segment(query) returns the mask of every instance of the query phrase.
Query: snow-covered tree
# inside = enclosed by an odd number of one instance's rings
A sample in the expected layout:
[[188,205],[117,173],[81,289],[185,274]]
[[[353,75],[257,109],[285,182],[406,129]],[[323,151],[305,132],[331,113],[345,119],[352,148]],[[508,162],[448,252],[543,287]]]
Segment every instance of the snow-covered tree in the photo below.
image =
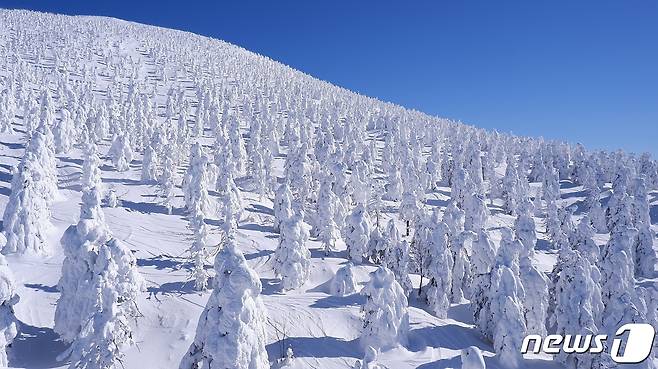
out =
[[429,278],[429,283],[426,292],[426,299],[429,306],[436,316],[440,318],[446,318],[448,310],[450,306],[450,297],[452,286],[452,266],[453,264],[452,255],[448,247],[448,240],[447,225],[444,223],[439,223],[430,231],[428,248],[429,250],[429,260],[427,270],[427,275]]
[[250,268],[241,252],[237,250],[234,239],[229,238],[223,248],[216,256],[214,266],[216,276],[213,281],[213,291],[199,319],[194,340],[178,367],[181,369],[210,368],[269,369],[267,352],[265,348],[266,338],[265,326],[266,318],[265,308],[260,297],[262,287],[260,279],[254,270]]
[[369,240],[371,224],[369,217],[363,204],[357,204],[350,215],[345,218],[345,225],[344,236],[347,247],[348,257],[355,263],[360,264],[363,258],[366,254]]
[[[597,309],[596,294],[597,283],[592,279],[590,274],[591,266],[588,260],[577,250],[566,248],[560,254],[562,269],[559,274],[555,288],[555,295],[556,305],[551,320],[556,326],[556,333],[564,335],[568,334],[572,335],[576,334],[580,335],[595,334],[599,332],[594,311]],[[555,359],[570,369],[595,368],[593,354],[583,353],[566,353],[562,350]],[[598,304],[602,303],[599,296]]]
[[188,211],[200,211],[202,215],[207,215],[209,210],[209,205],[207,175],[207,157],[204,152],[200,143],[195,143],[191,149],[189,163],[183,182],[183,189],[185,204]]
[[54,198],[57,191],[57,184],[52,152],[46,141],[46,137],[42,132],[43,127],[40,127],[33,135],[19,165],[14,171],[11,185],[12,191],[5,209],[3,220],[3,231],[7,240],[2,250],[3,254],[16,253],[49,254],[49,248],[46,242],[46,233],[50,226],[50,205]]
[[306,243],[309,237],[309,233],[302,221],[303,217],[301,214],[295,214],[284,220],[280,225],[279,245],[275,251],[275,262],[274,269],[277,276],[281,278],[282,290],[289,290],[301,287],[306,281],[309,275],[310,269],[310,252],[307,247]]
[[406,343],[409,326],[408,301],[403,289],[395,279],[394,273],[384,267],[380,267],[375,271],[371,273],[371,279],[364,287],[360,293],[366,296],[366,301],[362,308],[364,316],[363,325],[360,340],[363,347],[372,347],[378,350],[386,350]]
[[470,196],[466,196],[464,203],[464,226],[465,230],[476,232],[485,226],[489,213],[485,200],[482,195],[474,192]]
[[330,286],[330,294],[337,296],[344,296],[352,294],[356,292],[356,283],[354,279],[353,270],[352,271],[353,265],[349,262],[337,270],[334,276],[331,281]]
[[478,238],[473,244],[473,249],[471,263],[471,273],[473,277],[471,288],[471,306],[473,311],[474,321],[480,332],[486,336],[492,331],[492,326],[493,322],[490,315],[491,293],[490,295],[491,283],[491,270],[493,266],[496,255],[496,251],[489,238],[488,234],[484,229],[480,229],[478,233]]
[[101,173],[99,167],[101,163],[97,150],[96,144],[92,142],[89,142],[85,150],[85,154],[82,168],[81,183],[82,188],[85,189],[96,187],[100,191],[102,186]]
[[491,275],[491,293],[490,312],[493,323],[493,330],[492,334],[494,350],[497,354],[502,365],[511,368],[518,368],[521,358],[520,349],[526,330],[523,302],[525,295],[525,291],[519,276],[518,255],[522,247],[518,241],[511,241],[511,231],[507,228],[502,228],[502,239]]
[[396,279],[405,292],[406,296],[410,295],[413,288],[409,274],[408,268],[409,266],[409,247],[407,241],[401,239],[398,231],[393,219],[391,219],[388,224],[387,247],[384,260],[382,264],[394,273]]
[[520,279],[523,285],[525,292],[525,298],[523,302],[525,320],[528,334],[536,334],[544,337],[546,334],[546,323],[549,299],[548,278],[532,264],[532,260],[530,254],[522,254],[520,258]]
[[168,151],[165,155],[162,167],[162,171],[158,179],[158,183],[160,194],[160,196],[164,198],[163,202],[169,214],[171,214],[173,204],[175,184],[177,176],[176,172],[177,168],[174,159],[172,151]]
[[202,212],[196,209],[190,216],[190,227],[193,233],[193,241],[191,247],[189,248],[190,258],[194,266],[193,273],[195,290],[200,291],[207,289],[208,275],[205,269],[206,261],[208,257],[207,242],[207,235],[208,233]]
[[133,158],[133,152],[130,146],[130,139],[124,134],[116,134],[110,148],[108,154],[112,159],[113,164],[116,170],[120,172],[124,172],[129,169],[129,165]]
[[471,346],[461,351],[461,362],[462,364],[461,369],[486,369],[486,365],[481,351],[477,346]]
[[9,367],[7,351],[11,346],[15,337],[17,336],[17,320],[14,313],[13,306],[19,301],[19,297],[16,291],[16,287],[13,274],[8,265],[6,258],[0,254],[0,367]]
[[61,294],[56,310],[55,329],[65,341],[72,343],[68,350],[59,356],[60,361],[69,358],[72,367],[97,368],[111,368],[121,361],[123,356],[122,349],[134,343],[130,321],[138,316],[136,303],[138,294],[143,288],[144,282],[137,270],[136,259],[130,250],[118,240],[112,237],[104,223],[100,206],[100,197],[97,190],[93,188],[86,191],[81,210],[81,218],[79,223],[68,228],[61,241],[66,251],[66,258],[63,264],[62,278],[58,284]]
[[144,149],[144,153],[142,163],[141,180],[146,183],[151,182],[157,180],[158,176],[158,158],[157,151],[152,142],[149,142]]
[[70,112],[66,109],[61,110],[62,117],[58,123],[55,126],[53,131],[55,148],[57,153],[68,153],[72,147],[75,137],[74,125],[72,121]]
[[292,216],[292,193],[289,186],[287,179],[279,187],[275,195],[274,203],[273,207],[274,217],[274,226],[275,231],[280,232],[281,224],[286,220]]

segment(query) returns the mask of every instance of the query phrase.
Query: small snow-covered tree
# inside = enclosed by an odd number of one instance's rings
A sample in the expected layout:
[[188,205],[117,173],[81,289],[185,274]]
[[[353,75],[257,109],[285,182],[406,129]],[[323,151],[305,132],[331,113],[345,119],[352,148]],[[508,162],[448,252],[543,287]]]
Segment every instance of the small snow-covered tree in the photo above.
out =
[[528,334],[536,334],[544,337],[546,334],[546,323],[549,299],[548,278],[532,264],[532,260],[529,254],[522,254],[520,258],[520,279],[523,285],[525,293],[525,298],[523,302],[525,320]]
[[178,367],[182,369],[209,368],[269,369],[267,352],[265,348],[266,338],[265,325],[266,317],[265,308],[260,297],[262,287],[260,279],[254,270],[250,268],[241,252],[237,250],[234,239],[230,236],[225,245],[215,258],[214,268],[216,273],[213,283],[213,291],[199,319],[194,340]]
[[409,326],[408,301],[403,289],[395,279],[394,273],[384,267],[380,267],[375,271],[371,273],[371,279],[364,287],[360,293],[366,296],[366,301],[362,308],[364,316],[360,340],[363,347],[372,347],[378,350],[385,350],[406,343]]
[[33,135],[19,165],[14,171],[11,185],[12,191],[5,209],[3,217],[3,231],[7,240],[2,250],[2,254],[17,253],[49,254],[49,248],[46,242],[46,233],[50,225],[50,205],[57,191],[57,185],[52,153],[47,144],[46,137],[42,132],[40,127]]
[[208,279],[208,275],[205,269],[206,261],[208,257],[207,242],[207,227],[205,223],[203,214],[197,209],[190,217],[190,227],[193,233],[193,241],[191,247],[189,248],[190,258],[194,266],[193,273],[194,283],[196,291],[204,291],[207,287]]
[[515,368],[519,366],[521,358],[520,352],[522,341],[526,331],[523,302],[525,292],[519,276],[518,255],[522,247],[518,241],[514,242],[511,238],[511,231],[507,228],[502,228],[502,239],[491,275],[490,304],[490,312],[493,325],[492,337],[495,352],[499,355],[500,363],[507,367]]
[[108,154],[112,159],[113,164],[116,170],[120,172],[124,172],[129,169],[129,165],[133,158],[133,152],[130,146],[130,141],[128,137],[124,134],[116,134],[110,148]]
[[66,109],[62,109],[61,113],[62,117],[59,122],[55,125],[53,133],[54,135],[54,140],[55,148],[57,153],[68,153],[72,146],[75,139],[75,129],[71,117],[71,113]]
[[452,287],[452,266],[453,264],[452,255],[448,247],[448,240],[447,225],[444,223],[439,223],[430,231],[428,248],[429,250],[429,260],[427,270],[427,274],[429,278],[429,283],[426,292],[426,299],[429,306],[436,316],[440,318],[446,318],[448,310],[450,306],[450,295]]
[[204,215],[208,214],[209,201],[207,189],[207,157],[204,152],[200,143],[195,143],[191,149],[189,163],[183,182],[183,189],[185,204],[188,211],[199,211]]
[[275,262],[274,269],[276,274],[281,280],[283,290],[289,290],[301,287],[306,281],[309,275],[310,261],[310,252],[306,245],[309,237],[309,233],[302,222],[303,216],[300,214],[294,214],[281,223],[280,228],[279,244],[275,252]]
[[7,349],[11,347],[13,341],[17,334],[17,320],[14,313],[13,307],[19,300],[16,290],[13,274],[8,265],[6,258],[0,254],[0,367],[9,367]]
[[488,233],[483,229],[479,229],[477,240],[473,244],[473,249],[471,263],[471,273],[473,277],[471,288],[471,305],[475,324],[483,335],[488,336],[492,330],[493,321],[490,318],[491,290],[491,270],[493,266],[496,255],[496,251],[489,238]]
[[158,179],[158,184],[161,198],[163,196],[163,203],[166,208],[168,213],[171,214],[173,204],[175,184],[177,176],[177,167],[174,160],[172,151],[168,151],[165,155],[162,167],[162,171]]
[[452,255],[452,269],[451,276],[452,284],[450,294],[451,302],[460,303],[468,291],[470,283],[470,258],[468,254],[468,251],[472,242],[475,237],[475,233],[470,231],[463,231],[458,236],[453,238],[449,244],[449,249]]
[[142,163],[141,180],[144,182],[151,182],[157,180],[158,176],[158,157],[156,149],[151,142],[148,142],[144,150],[144,153]]
[[274,203],[273,207],[274,217],[274,227],[275,231],[280,232],[281,224],[286,220],[292,216],[292,193],[289,186],[287,179],[279,187],[275,195]]
[[[555,292],[556,305],[551,320],[556,326],[556,333],[564,335],[577,335],[598,334],[598,329],[594,312],[596,308],[596,282],[592,279],[590,274],[591,266],[588,260],[577,250],[566,248],[560,254],[562,268],[556,281]],[[566,353],[562,350],[555,359],[570,369],[595,368],[592,354],[584,353]]]
[[390,219],[388,226],[388,242],[389,246],[386,250],[385,258],[382,264],[394,273],[396,279],[405,292],[406,296],[410,295],[413,289],[412,283],[408,273],[409,261],[409,250],[408,243],[400,238],[399,233],[393,219]]
[[360,264],[363,258],[366,254],[369,240],[371,224],[369,217],[363,204],[357,204],[350,215],[347,216],[345,220],[345,225],[344,236],[347,247],[348,257],[355,263]]
[[89,142],[85,150],[85,154],[83,163],[81,181],[82,188],[85,189],[96,187],[100,191],[102,186],[101,173],[99,167],[101,162],[97,150],[96,144],[93,142]]
[[336,271],[336,273],[332,279],[330,285],[330,294],[337,296],[344,296],[352,294],[356,292],[356,283],[354,279],[353,270],[352,271],[353,265],[349,262],[343,266]]
[[485,362],[481,350],[475,346],[471,346],[461,351],[461,362],[462,364],[461,369],[486,369]]
[[464,203],[464,217],[465,215],[464,226],[465,230],[476,232],[485,226],[489,213],[484,197],[476,192],[466,197]]

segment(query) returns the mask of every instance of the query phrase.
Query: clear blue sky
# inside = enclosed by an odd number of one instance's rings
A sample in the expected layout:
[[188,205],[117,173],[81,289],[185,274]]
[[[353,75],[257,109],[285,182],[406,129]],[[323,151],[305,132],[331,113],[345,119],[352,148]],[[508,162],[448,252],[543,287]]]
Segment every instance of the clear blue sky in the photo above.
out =
[[433,1],[344,0],[328,1],[143,1],[0,0],[0,7],[24,8],[70,14],[106,15],[134,21],[190,31],[222,39],[267,56],[322,79],[365,94],[441,116],[488,128],[528,135],[582,142],[590,148],[623,149],[636,152],[650,151],[658,157],[658,0],[569,0],[471,1],[467,0]]

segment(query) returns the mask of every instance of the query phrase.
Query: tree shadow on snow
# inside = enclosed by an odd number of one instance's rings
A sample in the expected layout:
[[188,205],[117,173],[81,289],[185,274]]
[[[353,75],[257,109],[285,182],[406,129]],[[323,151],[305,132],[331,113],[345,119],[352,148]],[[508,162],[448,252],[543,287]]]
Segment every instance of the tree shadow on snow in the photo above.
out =
[[426,347],[439,348],[443,348],[455,350],[460,350],[469,346],[475,346],[484,351],[491,351],[491,346],[480,335],[474,328],[453,324],[446,324],[439,326],[427,326],[415,329],[411,329],[409,333],[409,342],[408,347],[409,351],[416,352],[423,351]]
[[288,337],[283,344],[280,340],[267,345],[266,349],[270,358],[278,358],[283,356],[281,350],[285,343],[285,348],[290,347],[292,348],[296,357],[327,358],[333,358],[350,357],[358,359],[362,358],[363,354],[357,339],[349,341],[334,337],[324,336],[326,337]]
[[[131,211],[135,211],[147,214],[156,213],[168,215],[169,214],[166,207],[163,205],[153,203],[143,202],[135,202],[127,200],[121,200],[121,206]],[[171,215],[175,215],[180,216],[184,215],[184,209],[179,207],[172,207]]]
[[244,210],[246,210],[250,212],[258,213],[271,216],[275,216],[274,215],[273,209],[270,208],[259,204],[250,204],[252,205]]
[[137,265],[140,267],[155,267],[155,269],[160,270],[168,269],[175,270],[179,270],[184,269],[189,270],[192,268],[192,264],[188,261],[177,261],[163,255],[159,255],[149,258],[141,258],[137,259]]
[[36,290],[40,290],[47,293],[57,293],[59,292],[56,285],[54,286],[48,286],[41,284],[30,284],[24,284],[25,288],[30,288]]
[[350,295],[344,296],[330,296],[316,300],[310,307],[315,308],[334,308],[350,306],[359,306],[364,304],[365,300],[365,296],[358,293],[355,293]]
[[10,350],[9,362],[11,367],[17,367],[39,369],[53,368],[62,366],[63,362],[58,362],[56,358],[67,349],[67,345],[63,342],[59,340],[59,336],[50,327],[36,327],[23,323],[19,323],[19,333],[12,345]]
[[189,294],[199,292],[194,289],[194,281],[178,281],[176,282],[172,282],[164,283],[158,286],[153,286],[147,287],[147,291],[149,294],[149,296],[157,296],[158,294],[165,295],[171,295],[175,294],[178,295]]

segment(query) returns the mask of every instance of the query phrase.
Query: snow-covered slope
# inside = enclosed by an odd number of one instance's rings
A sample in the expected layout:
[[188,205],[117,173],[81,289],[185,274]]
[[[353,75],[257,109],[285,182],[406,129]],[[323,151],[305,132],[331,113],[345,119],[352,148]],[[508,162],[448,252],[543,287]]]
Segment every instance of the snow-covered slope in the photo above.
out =
[[[262,282],[267,354],[273,368],[352,368],[365,352],[360,342],[365,295],[332,296],[330,285],[336,271],[347,263],[354,251],[346,249],[359,228],[344,220],[359,203],[370,214],[369,231],[377,223],[385,237],[393,239],[386,226],[391,218],[399,230],[398,241],[406,241],[411,249],[408,270],[413,287],[408,301],[409,329],[405,343],[377,354],[377,363],[386,368],[449,368],[461,366],[460,351],[474,345],[482,350],[488,368],[504,367],[495,357],[495,347],[475,325],[471,305],[466,298],[451,303],[445,318],[439,318],[417,291],[422,279],[426,291],[428,274],[421,279],[416,246],[421,244],[420,232],[435,210],[440,219],[451,199],[470,216],[476,212],[471,194],[478,193],[489,214],[482,225],[497,250],[506,226],[514,230],[517,214],[530,214],[539,239],[530,260],[541,273],[552,272],[561,243],[549,234],[550,202],[576,224],[591,208],[589,199],[600,194],[604,209],[619,168],[626,168],[629,181],[644,174],[649,192],[651,242],[655,241],[658,203],[656,163],[646,156],[587,152],[582,147],[491,132],[434,117],[352,93],[225,42],[182,32],[98,17],[78,17],[0,10],[0,88],[16,102],[9,128],[0,135],[0,211],[5,209],[11,192],[12,168],[20,162],[31,135],[40,123],[44,92],[52,97],[55,131],[66,109],[73,120],[72,147],[56,154],[58,193],[51,206],[50,226],[44,236],[47,255],[11,253],[6,256],[21,300],[14,307],[19,333],[8,351],[11,368],[65,368],[69,363],[57,359],[68,347],[53,330],[64,252],[59,240],[67,227],[78,222],[82,192],[81,176],[88,142],[95,141],[101,158],[100,169],[104,193],[116,193],[118,206],[103,206],[105,221],[113,236],[131,249],[146,286],[136,301],[140,315],[132,322],[134,345],[124,348],[123,368],[176,368],[194,339],[198,321],[212,291],[195,291],[195,265],[188,252],[194,241],[193,218],[183,184],[192,142],[199,142],[212,163],[201,180],[208,199],[202,218],[207,229],[205,270],[212,277],[212,260],[227,238],[226,192],[214,184],[230,174],[239,190],[242,211],[235,235],[236,245]],[[283,182],[289,182],[294,197],[291,211],[303,209],[304,228],[313,235],[301,245],[309,250],[308,276],[300,287],[284,290],[275,271],[280,232],[275,228],[276,193]],[[325,252],[325,241],[313,232],[327,203],[320,201],[321,183],[327,177],[335,198],[331,201],[339,233],[333,251]],[[369,274],[377,269],[376,258],[366,259],[352,268],[358,291],[371,279]],[[166,157],[170,157],[177,177],[168,203],[161,177]],[[113,147],[124,136],[135,155],[121,171]],[[529,368],[562,368],[548,355],[527,355],[522,364]],[[155,180],[143,180],[144,153],[150,145],[158,162]],[[469,243],[460,254],[469,270],[473,250]],[[638,285],[654,289],[653,275],[637,277]],[[601,247],[610,239],[606,228],[592,238]],[[303,237],[287,217],[283,232]],[[566,238],[575,227],[562,219],[561,227]],[[281,361],[291,347],[295,356],[287,365]],[[560,186],[557,194],[547,195],[552,180]],[[397,261],[384,263],[396,272],[401,270]],[[650,320],[652,305],[644,309],[644,319]],[[230,160],[222,162],[222,153],[230,152]],[[573,244],[572,236],[562,243]]]

